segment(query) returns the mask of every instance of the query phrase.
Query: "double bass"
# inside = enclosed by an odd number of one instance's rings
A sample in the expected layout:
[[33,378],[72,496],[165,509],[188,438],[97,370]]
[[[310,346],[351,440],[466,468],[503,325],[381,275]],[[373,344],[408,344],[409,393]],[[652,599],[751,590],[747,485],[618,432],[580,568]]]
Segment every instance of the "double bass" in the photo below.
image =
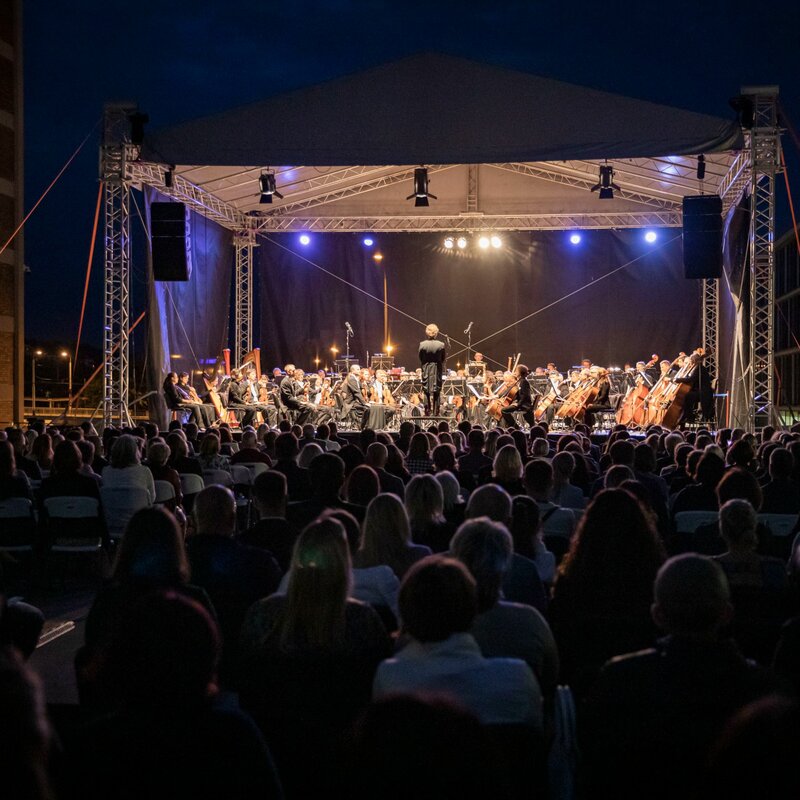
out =
[[504,385],[495,393],[493,398],[489,402],[486,409],[487,416],[500,423],[502,417],[502,412],[505,407],[511,405],[518,391],[519,379],[516,378],[514,373],[521,358],[521,353],[518,353],[512,368],[511,359],[509,356],[509,369],[504,376]]
[[594,376],[587,374],[571,392],[567,395],[562,404],[555,412],[555,416],[560,419],[570,418],[576,422],[582,421],[586,411],[586,407],[594,401],[598,395],[599,389],[600,375]]
[[534,411],[534,417],[536,421],[540,421],[545,416],[547,409],[551,407],[560,397],[557,386],[556,380],[563,377],[557,372],[552,372],[548,375],[551,386],[550,391],[539,400]]
[[670,429],[675,429],[683,416],[684,407],[686,395],[691,391],[691,384],[690,380],[702,362],[707,352],[701,347],[696,349],[691,356],[685,359],[681,368],[665,389],[660,398],[656,410],[655,423]]

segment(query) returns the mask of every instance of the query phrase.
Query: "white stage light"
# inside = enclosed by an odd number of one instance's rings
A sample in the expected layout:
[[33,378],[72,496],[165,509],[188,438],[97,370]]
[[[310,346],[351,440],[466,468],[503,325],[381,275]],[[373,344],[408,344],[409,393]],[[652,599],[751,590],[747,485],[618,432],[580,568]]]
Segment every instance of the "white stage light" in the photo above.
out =
[[300,244],[306,246],[310,243],[310,236],[306,234],[302,234],[301,236],[300,234],[299,240]]
[[446,237],[443,244],[446,249],[452,249],[454,246],[454,241],[452,237]]
[[363,242],[364,246],[368,247],[372,247],[374,243],[374,240],[370,237],[364,237]]
[[502,248],[502,241],[501,236],[493,235],[490,240],[491,246],[496,249]]
[[574,245],[576,245],[580,244],[581,240],[581,235],[577,233],[573,233],[569,238],[570,243]]
[[650,244],[654,243],[657,239],[657,235],[655,231],[647,231],[644,238],[646,242]]
[[481,249],[488,249],[490,245],[490,239],[485,236],[481,236],[478,241],[478,244]]
[[463,237],[459,237],[456,241],[457,247],[460,249],[464,249],[467,247],[468,243],[466,237],[461,236]]

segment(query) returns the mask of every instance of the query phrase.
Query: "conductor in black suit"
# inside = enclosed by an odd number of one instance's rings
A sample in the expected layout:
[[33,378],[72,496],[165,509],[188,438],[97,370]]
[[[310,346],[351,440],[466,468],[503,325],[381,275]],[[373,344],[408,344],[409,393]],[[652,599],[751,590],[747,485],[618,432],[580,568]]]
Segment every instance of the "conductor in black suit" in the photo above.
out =
[[425,330],[427,339],[420,343],[419,354],[422,371],[423,390],[425,397],[425,415],[439,416],[440,395],[442,384],[443,367],[446,355],[444,342],[437,340],[439,332],[438,326],[430,323]]

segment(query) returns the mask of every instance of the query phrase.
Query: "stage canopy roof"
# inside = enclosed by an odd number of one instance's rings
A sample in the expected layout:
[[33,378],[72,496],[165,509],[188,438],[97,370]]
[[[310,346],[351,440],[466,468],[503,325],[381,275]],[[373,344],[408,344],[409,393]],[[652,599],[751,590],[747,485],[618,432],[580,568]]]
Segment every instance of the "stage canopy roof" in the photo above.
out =
[[[153,186],[232,229],[287,230],[460,230],[679,225],[683,195],[721,192],[737,181],[736,152],[743,144],[738,121],[713,117],[449,56],[422,54],[147,135],[133,180]],[[417,208],[408,200],[415,165],[429,168],[430,191],[438,197],[426,208]],[[610,201],[588,191],[598,180],[598,166],[608,159],[620,189]],[[258,175],[267,168],[274,169],[282,199],[259,205]],[[706,154],[706,176],[703,184],[696,177],[698,154]],[[164,189],[164,169],[175,167],[173,188]]]

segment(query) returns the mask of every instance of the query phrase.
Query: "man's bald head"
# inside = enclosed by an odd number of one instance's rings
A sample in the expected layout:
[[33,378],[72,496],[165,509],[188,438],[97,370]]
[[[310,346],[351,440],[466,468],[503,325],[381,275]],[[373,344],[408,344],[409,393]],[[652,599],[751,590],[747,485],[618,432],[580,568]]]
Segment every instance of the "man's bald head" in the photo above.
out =
[[707,636],[713,635],[730,620],[732,609],[730,602],[730,592],[727,579],[721,567],[711,559],[695,554],[685,554],[671,558],[662,566],[657,575],[654,588],[655,600],[652,609],[653,618],[657,625],[669,633],[676,634]]
[[235,498],[230,489],[218,484],[214,484],[205,488],[197,494],[194,502],[193,515],[196,532],[200,534],[215,534],[227,536],[233,536],[235,531],[236,503]]

